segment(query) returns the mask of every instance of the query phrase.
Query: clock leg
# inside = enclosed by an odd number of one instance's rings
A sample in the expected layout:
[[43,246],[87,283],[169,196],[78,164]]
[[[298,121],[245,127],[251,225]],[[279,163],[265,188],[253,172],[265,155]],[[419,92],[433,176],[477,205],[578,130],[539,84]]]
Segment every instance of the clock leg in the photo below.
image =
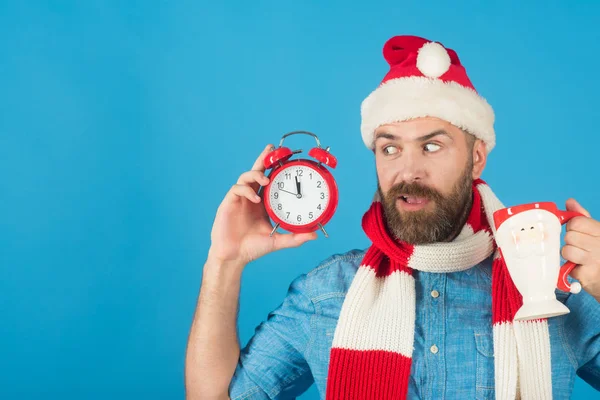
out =
[[318,225],[323,232],[326,238],[327,236],[328,238],[328,235],[324,228],[324,227],[320,222]]
[[274,236],[273,235],[280,225],[278,222],[274,227],[271,233],[270,232],[270,237]]

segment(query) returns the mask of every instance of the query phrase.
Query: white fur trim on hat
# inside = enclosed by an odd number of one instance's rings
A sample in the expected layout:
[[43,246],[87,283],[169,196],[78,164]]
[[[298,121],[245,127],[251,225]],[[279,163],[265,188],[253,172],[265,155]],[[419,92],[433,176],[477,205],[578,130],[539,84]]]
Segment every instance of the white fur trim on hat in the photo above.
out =
[[446,49],[438,43],[434,42],[428,42],[421,47],[418,52],[416,64],[420,72],[424,75],[431,78],[438,78],[448,71],[451,64],[451,59]]
[[374,148],[373,138],[376,128],[385,124],[409,120],[421,117],[437,117],[471,133],[485,142],[488,153],[495,147],[495,132],[493,127],[495,118],[493,110],[486,100],[473,90],[463,86],[453,81],[445,82],[441,80],[422,77],[407,77],[394,79],[386,82],[373,91],[361,104],[361,132],[364,143],[370,149]]

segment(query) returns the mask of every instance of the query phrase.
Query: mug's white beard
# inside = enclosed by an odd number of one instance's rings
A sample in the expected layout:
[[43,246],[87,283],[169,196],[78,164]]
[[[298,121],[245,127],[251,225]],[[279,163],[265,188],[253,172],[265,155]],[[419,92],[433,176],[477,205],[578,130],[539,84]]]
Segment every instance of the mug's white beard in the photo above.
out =
[[540,241],[532,241],[522,242],[517,245],[514,254],[516,258],[522,259],[534,257],[537,258],[541,257],[545,255],[546,250],[544,242]]

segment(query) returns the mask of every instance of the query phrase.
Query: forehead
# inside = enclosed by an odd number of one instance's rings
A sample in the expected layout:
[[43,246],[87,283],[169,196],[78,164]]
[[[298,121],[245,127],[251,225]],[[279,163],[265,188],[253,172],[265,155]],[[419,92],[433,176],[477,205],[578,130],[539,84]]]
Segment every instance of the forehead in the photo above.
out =
[[444,130],[451,136],[455,136],[464,134],[461,129],[444,120],[433,117],[421,117],[405,121],[397,122],[381,125],[375,130],[375,134],[380,133],[391,133],[395,135],[408,138],[433,132],[437,130]]

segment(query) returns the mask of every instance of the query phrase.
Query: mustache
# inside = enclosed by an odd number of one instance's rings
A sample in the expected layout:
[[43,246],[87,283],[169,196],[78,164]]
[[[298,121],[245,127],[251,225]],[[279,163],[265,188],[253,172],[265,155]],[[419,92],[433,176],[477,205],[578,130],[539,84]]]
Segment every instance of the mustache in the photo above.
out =
[[402,195],[412,196],[424,198],[435,201],[436,200],[441,200],[445,197],[441,193],[434,189],[417,183],[410,183],[402,182],[390,188],[387,194],[388,199],[395,199]]

